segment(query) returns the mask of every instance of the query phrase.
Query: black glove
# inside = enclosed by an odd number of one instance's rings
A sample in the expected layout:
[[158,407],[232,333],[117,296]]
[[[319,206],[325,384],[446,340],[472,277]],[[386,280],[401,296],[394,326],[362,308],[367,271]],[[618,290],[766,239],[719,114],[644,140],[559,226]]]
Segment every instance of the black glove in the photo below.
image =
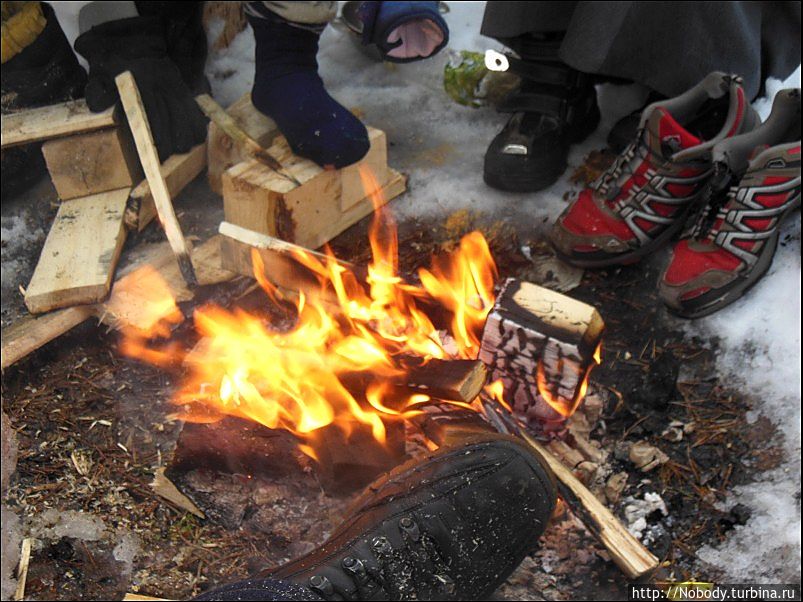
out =
[[176,153],[186,152],[206,138],[206,119],[196,103],[190,89],[182,78],[181,71],[169,56],[163,19],[145,16],[111,21],[92,28],[75,41],[75,50],[89,62],[89,79],[85,91],[86,102],[92,111],[102,111],[113,105],[119,98],[114,78],[123,71],[130,71],[136,80],[161,161]]
[[161,18],[169,58],[177,65],[185,82],[195,95],[210,92],[210,87],[204,72],[208,50],[205,30],[203,24],[203,2],[171,0],[173,1],[136,1],[135,5],[140,16]]

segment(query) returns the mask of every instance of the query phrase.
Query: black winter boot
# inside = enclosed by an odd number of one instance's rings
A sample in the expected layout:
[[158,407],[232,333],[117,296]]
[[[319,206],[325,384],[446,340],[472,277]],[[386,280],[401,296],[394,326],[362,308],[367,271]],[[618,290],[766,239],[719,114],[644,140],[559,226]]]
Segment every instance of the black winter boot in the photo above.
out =
[[266,571],[260,576],[296,583],[329,600],[485,600],[515,569],[527,554],[534,550],[555,507],[556,491],[551,472],[531,450],[513,438],[489,433],[478,435],[454,447],[443,447],[423,460],[413,460],[374,482],[354,505],[350,517],[322,546],[303,557],[276,569]]
[[484,179],[489,186],[502,190],[518,192],[530,192],[542,190],[556,181],[567,167],[567,156],[571,145],[581,141],[594,131],[600,119],[593,79],[588,75],[573,69],[559,60],[558,55],[561,40],[558,35],[547,35],[540,37],[528,36],[502,41],[517,52],[521,58],[508,57],[509,70],[522,78],[520,90],[514,93],[498,107],[499,112],[514,113],[503,130],[492,141],[485,156]]

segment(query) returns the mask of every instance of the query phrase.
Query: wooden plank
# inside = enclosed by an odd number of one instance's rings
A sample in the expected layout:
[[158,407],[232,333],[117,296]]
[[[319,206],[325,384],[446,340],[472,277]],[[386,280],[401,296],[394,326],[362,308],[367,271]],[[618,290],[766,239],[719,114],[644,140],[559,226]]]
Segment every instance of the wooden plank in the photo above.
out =
[[130,136],[124,128],[118,127],[48,141],[43,144],[42,151],[53,183],[60,198],[66,200],[136,185],[142,177],[142,171]]
[[2,334],[2,362],[0,367],[4,370],[32,352],[94,315],[94,306],[82,305],[48,313],[38,317],[28,316],[5,329]]
[[374,205],[368,193],[364,190],[358,174],[360,166],[365,165],[373,169],[378,184],[381,188],[377,197],[379,204],[387,202],[404,191],[406,186],[405,177],[381,164],[386,161],[385,133],[369,127],[372,149],[364,161],[343,170],[324,170],[310,161],[293,156],[284,138],[279,137],[269,151],[303,184],[297,187],[255,160],[243,162],[231,168],[223,175],[224,213],[228,222],[289,241],[308,248],[318,248],[373,211]]
[[30,143],[112,127],[119,122],[114,107],[98,113],[91,112],[84,99],[44,107],[3,115],[2,122],[2,148]]
[[39,313],[73,305],[97,303],[107,296],[111,285],[114,270],[127,233],[123,225],[123,216],[129,192],[128,187],[116,190],[62,202],[47,238],[38,263],[25,294],[25,303],[31,313]]
[[176,257],[184,279],[191,286],[198,285],[190,257],[190,248],[185,240],[173,208],[170,194],[161,170],[161,166],[149,124],[135,80],[130,72],[124,72],[117,76],[115,80],[121,100],[151,192],[160,219],[171,247]]
[[[223,195],[222,178],[223,173],[231,167],[251,157],[242,143],[233,139],[227,134],[215,122],[210,122],[208,138],[208,178],[210,186],[216,194]],[[279,131],[274,121],[257,110],[251,102],[250,93],[247,93],[225,110],[227,114],[234,119],[238,126],[263,147],[270,147],[275,137],[279,135]]]
[[[206,165],[207,159],[206,143],[204,142],[194,147],[186,153],[172,155],[161,165],[160,169],[166,183],[170,196],[174,198],[192,181],[201,173]],[[132,191],[126,211],[126,226],[133,230],[142,231],[157,214],[155,204],[147,179],[143,179]]]
[[[119,327],[127,316],[117,316],[113,302],[121,303],[122,295],[127,295],[127,301],[135,308],[144,306],[143,297],[129,294],[135,286],[137,270],[145,265],[152,265],[169,284],[174,282],[179,301],[186,301],[192,298],[192,292],[184,286],[168,244],[152,245],[145,249],[137,249],[139,257],[118,271],[117,278],[109,300],[104,304],[76,306],[35,317],[27,317],[2,331],[2,366],[3,370],[88,319],[95,316],[112,327]],[[198,274],[202,284],[214,284],[232,279],[237,275],[220,267],[220,237],[215,236],[193,250],[193,259],[198,267]],[[132,315],[128,316],[136,327],[138,318],[135,310],[131,308]]]

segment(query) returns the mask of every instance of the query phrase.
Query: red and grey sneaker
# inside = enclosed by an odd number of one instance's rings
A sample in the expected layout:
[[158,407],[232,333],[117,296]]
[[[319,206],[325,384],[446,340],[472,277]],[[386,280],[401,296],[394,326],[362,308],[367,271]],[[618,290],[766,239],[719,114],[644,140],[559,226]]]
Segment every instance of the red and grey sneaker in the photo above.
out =
[[[636,138],[603,174],[570,205],[553,226],[550,238],[559,256],[567,262],[582,267],[601,267],[635,262],[670,240],[682,227],[687,217],[697,204],[712,172],[711,150],[718,142],[755,128],[761,120],[746,100],[740,78],[715,72],[682,95],[652,104],[645,108]],[[712,114],[720,114],[720,119],[712,120]]]
[[754,131],[727,140],[717,145],[713,151],[713,158],[718,176],[712,182],[721,181],[720,185],[711,187],[708,202],[688,233],[675,246],[671,261],[661,278],[659,286],[661,296],[671,310],[685,317],[694,318],[710,314],[738,299],[768,271],[778,244],[780,225],[785,217],[800,207],[801,175],[801,119],[800,89],[788,89],[777,93],[769,119]]

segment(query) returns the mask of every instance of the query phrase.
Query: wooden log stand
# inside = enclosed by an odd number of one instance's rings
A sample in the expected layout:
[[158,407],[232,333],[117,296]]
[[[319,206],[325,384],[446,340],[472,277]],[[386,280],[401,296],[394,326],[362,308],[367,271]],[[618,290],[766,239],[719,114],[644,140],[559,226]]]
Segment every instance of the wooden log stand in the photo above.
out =
[[[368,127],[371,148],[365,158],[357,164],[338,170],[325,170],[308,160],[293,155],[284,137],[278,137],[268,151],[302,186],[296,185],[256,159],[247,160],[228,169],[222,176],[225,218],[227,222],[288,241],[310,249],[317,249],[374,210],[372,195],[376,192],[375,201],[385,203],[406,190],[406,180],[402,175],[387,166],[387,142],[383,131]],[[360,175],[360,167],[367,167],[376,179],[378,190],[365,190]]]
[[51,179],[60,199],[66,200],[122,188],[136,186],[142,178],[142,172],[133,143],[126,128],[122,126],[46,141],[41,147]]

